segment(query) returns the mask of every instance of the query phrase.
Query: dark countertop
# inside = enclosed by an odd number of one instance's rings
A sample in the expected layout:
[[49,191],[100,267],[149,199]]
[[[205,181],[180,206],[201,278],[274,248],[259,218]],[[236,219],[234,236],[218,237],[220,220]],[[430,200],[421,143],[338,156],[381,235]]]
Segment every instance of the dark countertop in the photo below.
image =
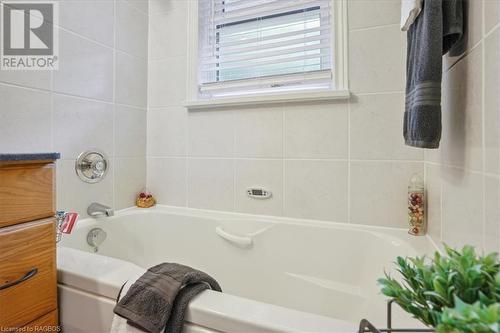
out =
[[14,154],[16,153],[8,154],[4,154],[0,153],[0,161],[19,161],[42,160],[55,160],[60,158],[60,153],[53,152],[50,152],[46,153],[26,153]]

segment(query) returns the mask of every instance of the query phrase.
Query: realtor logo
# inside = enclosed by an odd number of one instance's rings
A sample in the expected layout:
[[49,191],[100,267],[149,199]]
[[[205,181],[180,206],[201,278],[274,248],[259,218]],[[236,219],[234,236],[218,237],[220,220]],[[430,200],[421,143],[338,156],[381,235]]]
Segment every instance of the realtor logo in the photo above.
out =
[[0,70],[53,70],[58,68],[58,36],[57,32],[58,6],[58,2],[48,1],[33,2],[11,1],[1,1],[1,61]]

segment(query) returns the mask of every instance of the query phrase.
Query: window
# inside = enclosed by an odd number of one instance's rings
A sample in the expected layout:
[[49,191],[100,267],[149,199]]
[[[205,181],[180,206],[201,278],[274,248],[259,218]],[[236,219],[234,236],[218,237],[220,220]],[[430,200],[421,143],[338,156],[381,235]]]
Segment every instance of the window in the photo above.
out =
[[197,50],[196,63],[196,74],[192,73],[192,80],[196,75],[196,100],[205,100],[232,97],[253,97],[260,95],[289,94],[299,92],[328,92],[345,89],[344,50],[343,45],[344,39],[342,25],[333,23],[345,24],[345,15],[335,15],[343,0],[198,0],[196,12],[197,31],[197,45],[190,47]]

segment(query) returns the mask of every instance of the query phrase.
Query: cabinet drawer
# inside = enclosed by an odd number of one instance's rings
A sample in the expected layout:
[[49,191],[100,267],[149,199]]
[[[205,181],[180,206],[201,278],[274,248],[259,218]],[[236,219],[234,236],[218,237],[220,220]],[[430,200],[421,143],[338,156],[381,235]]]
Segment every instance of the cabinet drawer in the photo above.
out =
[[49,217],[54,215],[55,205],[55,163],[43,162],[21,163],[16,164],[0,164],[0,228],[10,225]]
[[19,328],[19,332],[48,332],[55,333],[61,331],[58,327],[58,312],[59,311],[55,310],[37,319],[20,329]]
[[55,233],[55,223],[53,219],[26,223],[0,229],[0,327],[21,327],[50,312],[57,309]]

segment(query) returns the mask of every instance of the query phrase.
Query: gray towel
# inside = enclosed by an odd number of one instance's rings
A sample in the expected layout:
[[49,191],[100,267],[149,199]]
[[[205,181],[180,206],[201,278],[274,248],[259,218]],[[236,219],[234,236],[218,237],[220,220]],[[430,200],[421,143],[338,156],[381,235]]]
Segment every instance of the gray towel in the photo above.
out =
[[126,295],[122,297],[115,307],[114,312],[118,315],[127,319],[129,324],[150,332],[159,333],[163,330],[167,333],[182,333],[185,312],[190,300],[205,289],[210,289],[221,291],[219,284],[211,277],[205,273],[183,265],[172,263],[164,263],[159,265],[152,267],[131,286]]
[[464,26],[464,16],[462,0],[424,0],[422,11],[408,31],[407,40],[407,68],[406,101],[404,119],[404,136],[406,145],[423,148],[438,148],[441,136],[441,92],[442,70],[442,56],[451,50],[463,36]]

